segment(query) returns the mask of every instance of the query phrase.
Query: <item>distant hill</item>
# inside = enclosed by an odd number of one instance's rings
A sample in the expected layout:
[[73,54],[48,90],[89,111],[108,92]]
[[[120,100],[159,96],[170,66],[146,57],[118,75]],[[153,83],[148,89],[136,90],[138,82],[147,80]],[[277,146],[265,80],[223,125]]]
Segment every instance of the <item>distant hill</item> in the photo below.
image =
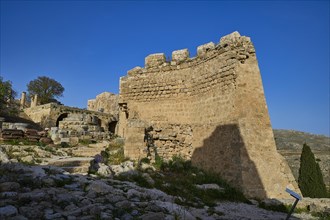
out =
[[297,150],[301,151],[304,143],[308,144],[311,148],[312,150],[319,151],[330,151],[330,137],[329,137],[322,135],[317,135],[309,133],[299,131],[289,130],[281,130],[275,129],[273,130],[277,147],[278,150],[286,149]]
[[300,157],[303,145],[305,143],[310,146],[311,149],[314,154],[316,159],[320,166],[324,179],[324,181],[328,188],[330,188],[330,137],[303,132],[291,130],[283,130],[273,129],[277,149],[280,154],[285,157],[291,169],[296,180],[298,179],[300,163]]

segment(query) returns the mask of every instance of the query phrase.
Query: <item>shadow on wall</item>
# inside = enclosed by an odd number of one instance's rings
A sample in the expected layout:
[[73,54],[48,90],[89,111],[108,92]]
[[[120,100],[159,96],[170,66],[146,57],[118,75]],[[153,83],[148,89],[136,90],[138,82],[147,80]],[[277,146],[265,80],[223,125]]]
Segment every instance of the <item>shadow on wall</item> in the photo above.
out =
[[265,191],[254,162],[250,159],[243,139],[237,124],[230,124],[226,125],[217,126],[211,135],[203,141],[203,146],[196,148],[193,153],[192,158],[192,163],[197,166],[202,168],[219,174],[227,181],[240,190],[248,197],[266,198],[266,193]]

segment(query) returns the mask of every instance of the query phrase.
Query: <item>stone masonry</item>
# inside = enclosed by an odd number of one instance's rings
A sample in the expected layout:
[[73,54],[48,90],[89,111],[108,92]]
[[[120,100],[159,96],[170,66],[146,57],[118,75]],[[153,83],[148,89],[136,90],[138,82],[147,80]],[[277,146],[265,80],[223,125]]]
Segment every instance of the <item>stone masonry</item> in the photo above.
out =
[[185,49],[172,52],[172,61],[166,61],[165,55],[161,53],[153,54],[146,57],[144,68],[136,67],[127,72],[127,76],[120,78],[119,117],[118,134],[125,138],[125,155],[133,159],[140,159],[147,156],[148,150],[146,136],[153,138],[153,152],[166,159],[170,159],[173,155],[180,155],[187,159],[191,159],[192,163],[207,170],[215,171],[244,192],[248,197],[267,198],[285,198],[289,196],[284,190],[287,186],[299,192],[297,185],[287,164],[281,155],[277,153],[263,89],[261,78],[254,47],[249,37],[241,36],[237,31],[221,38],[219,44],[209,43],[197,47],[197,57],[189,58],[189,51]]
[[88,100],[87,109],[91,111],[98,111],[106,113],[109,113],[115,116],[118,116],[119,109],[118,106],[118,95],[108,92],[104,92],[98,95],[97,95],[95,99],[92,99]]
[[100,128],[101,123],[99,119],[90,115],[86,114],[69,114],[68,117],[64,118],[63,120],[59,122],[59,129],[67,130],[71,131],[80,132],[88,131],[93,132],[97,132],[101,131],[101,126]]
[[39,124],[43,127],[49,127],[47,128],[58,126],[60,121],[67,117],[71,114],[82,114],[91,117],[100,119],[102,129],[105,131],[109,130],[109,124],[112,122],[117,122],[118,117],[108,113],[93,111],[86,110],[72,107],[60,105],[55,103],[49,103],[47,104],[41,105],[24,109],[24,113],[34,122]]

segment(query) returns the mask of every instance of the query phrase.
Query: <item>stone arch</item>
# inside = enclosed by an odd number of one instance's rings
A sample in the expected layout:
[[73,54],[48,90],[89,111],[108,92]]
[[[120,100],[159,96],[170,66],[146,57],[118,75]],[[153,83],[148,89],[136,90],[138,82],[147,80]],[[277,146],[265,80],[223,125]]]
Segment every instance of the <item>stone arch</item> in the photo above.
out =
[[64,113],[60,114],[57,118],[56,123],[56,127],[59,127],[59,122],[63,120],[63,119],[68,117],[68,113]]

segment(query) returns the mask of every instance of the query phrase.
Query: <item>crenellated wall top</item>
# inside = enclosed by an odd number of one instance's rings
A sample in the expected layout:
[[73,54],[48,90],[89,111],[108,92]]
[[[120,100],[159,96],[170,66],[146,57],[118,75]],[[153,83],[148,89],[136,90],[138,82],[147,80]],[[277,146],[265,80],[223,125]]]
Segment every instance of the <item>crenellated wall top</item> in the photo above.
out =
[[232,33],[225,36],[221,37],[218,44],[211,42],[201,45],[197,47],[197,57],[190,57],[189,49],[183,49],[177,50],[172,52],[172,59],[167,61],[164,53],[157,53],[149,55],[145,58],[145,66],[143,67],[137,66],[127,72],[127,76],[130,77],[152,72],[168,71],[176,69],[182,69],[187,68],[209,59],[218,55],[229,51],[234,50],[239,47],[243,48],[232,57],[242,61],[250,56],[246,54],[254,54],[255,50],[253,45],[249,37],[242,36],[236,31]]

